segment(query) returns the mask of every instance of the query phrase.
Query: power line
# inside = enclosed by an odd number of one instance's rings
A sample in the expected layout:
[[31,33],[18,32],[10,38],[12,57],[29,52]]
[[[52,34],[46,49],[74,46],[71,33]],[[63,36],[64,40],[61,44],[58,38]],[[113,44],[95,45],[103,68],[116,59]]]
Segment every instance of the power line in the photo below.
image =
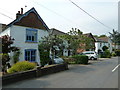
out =
[[[78,24],[69,19],[58,13],[52,10],[41,4],[32,0],[33,2],[34,3],[42,7],[55,14],[63,18],[70,23],[71,23],[74,24],[72,23],[76,24]],[[79,25],[79,26],[84,28],[88,30],[89,30],[89,29],[83,26]]]
[[0,14],[8,18],[13,20],[14,19],[5,14],[0,12]]
[[110,29],[114,29],[106,25],[94,17],[83,9],[75,3],[73,1],[69,0],[70,2],[76,6],[85,13],[98,22],[104,26]]

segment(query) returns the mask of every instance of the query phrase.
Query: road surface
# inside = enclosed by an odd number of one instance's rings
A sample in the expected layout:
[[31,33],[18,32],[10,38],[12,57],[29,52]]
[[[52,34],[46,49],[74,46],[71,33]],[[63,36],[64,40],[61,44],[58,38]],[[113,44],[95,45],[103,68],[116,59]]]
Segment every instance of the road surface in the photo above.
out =
[[96,61],[90,61],[91,64],[87,65],[69,65],[69,70],[60,72],[58,73],[53,74],[33,79],[26,80],[14,83],[9,85],[3,86],[3,88],[118,88],[118,68],[115,67],[118,65],[118,57],[114,57],[110,59],[104,59]]

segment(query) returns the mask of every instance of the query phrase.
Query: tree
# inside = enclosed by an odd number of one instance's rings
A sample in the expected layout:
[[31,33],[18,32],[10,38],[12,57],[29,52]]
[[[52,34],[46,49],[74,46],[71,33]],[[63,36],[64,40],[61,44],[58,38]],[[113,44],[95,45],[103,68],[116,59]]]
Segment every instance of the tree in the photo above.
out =
[[104,37],[108,37],[105,35],[100,35],[99,38]]
[[12,50],[12,52],[20,50],[16,47],[15,46],[11,46],[14,42],[14,38],[11,38],[11,36],[5,35],[1,37],[0,38],[2,41],[2,71],[5,72],[6,71],[6,67],[9,66],[10,68],[10,64],[8,63],[10,59],[8,52],[9,54]]
[[115,45],[116,47],[116,45],[120,45],[120,34],[117,30],[116,32],[113,28],[113,32],[111,34],[109,31],[110,37],[112,41]]
[[84,34],[83,36],[83,31],[82,33],[79,29],[75,28],[76,29],[72,28],[72,31],[71,29],[69,33],[68,31],[68,34],[62,36],[62,38],[63,38],[69,42],[69,49],[72,49],[73,50],[73,54],[77,54],[77,49],[80,49],[78,48],[83,49],[92,49],[94,47],[94,43],[92,39],[88,37],[87,38]]
[[107,46],[103,46],[102,49],[104,51],[105,51],[109,48]]
[[[53,60],[55,56],[57,56],[61,55],[65,46],[63,43],[63,39],[58,36],[60,35],[50,35],[41,39],[43,40],[40,42],[38,48],[39,46],[40,57],[44,57],[43,58],[45,57],[46,58],[46,56],[43,55],[45,54],[41,54],[46,52],[44,51],[51,52],[52,60],[53,61],[55,60]],[[43,66],[49,62],[48,58],[46,61],[42,60],[41,59],[41,63],[43,64]],[[49,53],[47,53],[47,56],[49,59]]]

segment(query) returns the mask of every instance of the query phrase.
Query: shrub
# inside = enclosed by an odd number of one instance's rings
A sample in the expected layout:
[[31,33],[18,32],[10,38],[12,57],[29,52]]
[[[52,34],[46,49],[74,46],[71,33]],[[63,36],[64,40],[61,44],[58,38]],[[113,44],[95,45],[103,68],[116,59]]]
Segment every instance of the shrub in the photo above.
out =
[[116,54],[115,52],[111,52],[113,53],[111,54],[113,57],[117,55]]
[[76,55],[71,57],[75,59],[75,63],[78,64],[88,64],[88,56],[82,55]]
[[19,61],[20,51],[20,50],[16,51],[15,51],[13,55],[13,62],[16,63]]
[[120,49],[116,50],[115,49],[116,56],[120,56]]
[[107,46],[103,46],[102,49],[104,51],[105,51],[109,48]]
[[103,54],[101,54],[101,58],[111,58],[111,54],[109,50],[105,50]]
[[67,57],[61,57],[64,61],[66,63],[70,64],[74,64],[75,60],[74,58],[66,56]]
[[9,69],[8,70],[8,71],[6,72],[11,73],[17,72],[30,70],[35,68],[36,66],[36,64],[31,62],[25,61],[20,61],[22,62],[18,62],[15,64]]
[[42,67],[44,67],[44,65],[48,64],[50,62],[49,51],[50,53],[49,49],[45,48],[44,44],[40,44],[38,49],[40,54],[40,62]]

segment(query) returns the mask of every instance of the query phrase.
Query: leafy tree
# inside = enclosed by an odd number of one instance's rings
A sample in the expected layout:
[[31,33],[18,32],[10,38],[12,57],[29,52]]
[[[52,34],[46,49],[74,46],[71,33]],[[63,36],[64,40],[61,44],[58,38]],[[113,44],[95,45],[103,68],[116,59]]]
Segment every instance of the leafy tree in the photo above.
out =
[[87,38],[84,34],[83,36],[83,31],[82,33],[79,29],[75,28],[76,29],[72,28],[72,31],[71,29],[69,33],[68,31],[68,34],[62,36],[62,38],[63,38],[69,42],[69,49],[72,49],[73,51],[74,56],[76,54],[77,54],[76,50],[77,52],[77,49],[81,48],[79,49],[92,49],[94,47],[94,43],[92,39],[88,37]]
[[99,38],[102,37],[108,37],[105,35],[100,35]]
[[103,46],[102,49],[104,51],[105,51],[109,48],[107,46]]
[[[63,50],[65,46],[63,43],[63,39],[58,36],[60,35],[49,35],[49,36],[42,38],[42,40],[39,44],[39,51],[40,53],[44,53],[44,50],[46,50],[48,53],[49,51],[50,51],[52,55],[51,54],[52,58],[52,62],[54,58],[57,54],[57,56],[62,54]],[[41,64],[42,62],[43,66],[49,62],[49,61],[47,58],[46,62],[45,59],[43,59],[42,61],[41,59]],[[44,58],[44,57],[46,58],[47,57],[42,54],[39,56]],[[47,52],[47,56],[49,59],[49,53],[48,54]]]
[[14,39],[12,38],[10,37],[12,36],[5,35],[1,37],[0,38],[2,41],[2,55],[1,53],[2,57],[2,71],[5,72],[6,72],[6,67],[9,66],[10,68],[10,64],[8,63],[10,59],[8,52],[9,54],[12,50],[12,52],[20,50],[16,47],[14,46],[10,46],[14,43]]
[[115,31],[114,28],[112,33],[109,32],[110,36],[111,39],[114,44],[117,45],[119,44],[120,46],[120,33],[117,31]]
[[99,36],[98,35],[94,35],[94,37],[99,38]]

